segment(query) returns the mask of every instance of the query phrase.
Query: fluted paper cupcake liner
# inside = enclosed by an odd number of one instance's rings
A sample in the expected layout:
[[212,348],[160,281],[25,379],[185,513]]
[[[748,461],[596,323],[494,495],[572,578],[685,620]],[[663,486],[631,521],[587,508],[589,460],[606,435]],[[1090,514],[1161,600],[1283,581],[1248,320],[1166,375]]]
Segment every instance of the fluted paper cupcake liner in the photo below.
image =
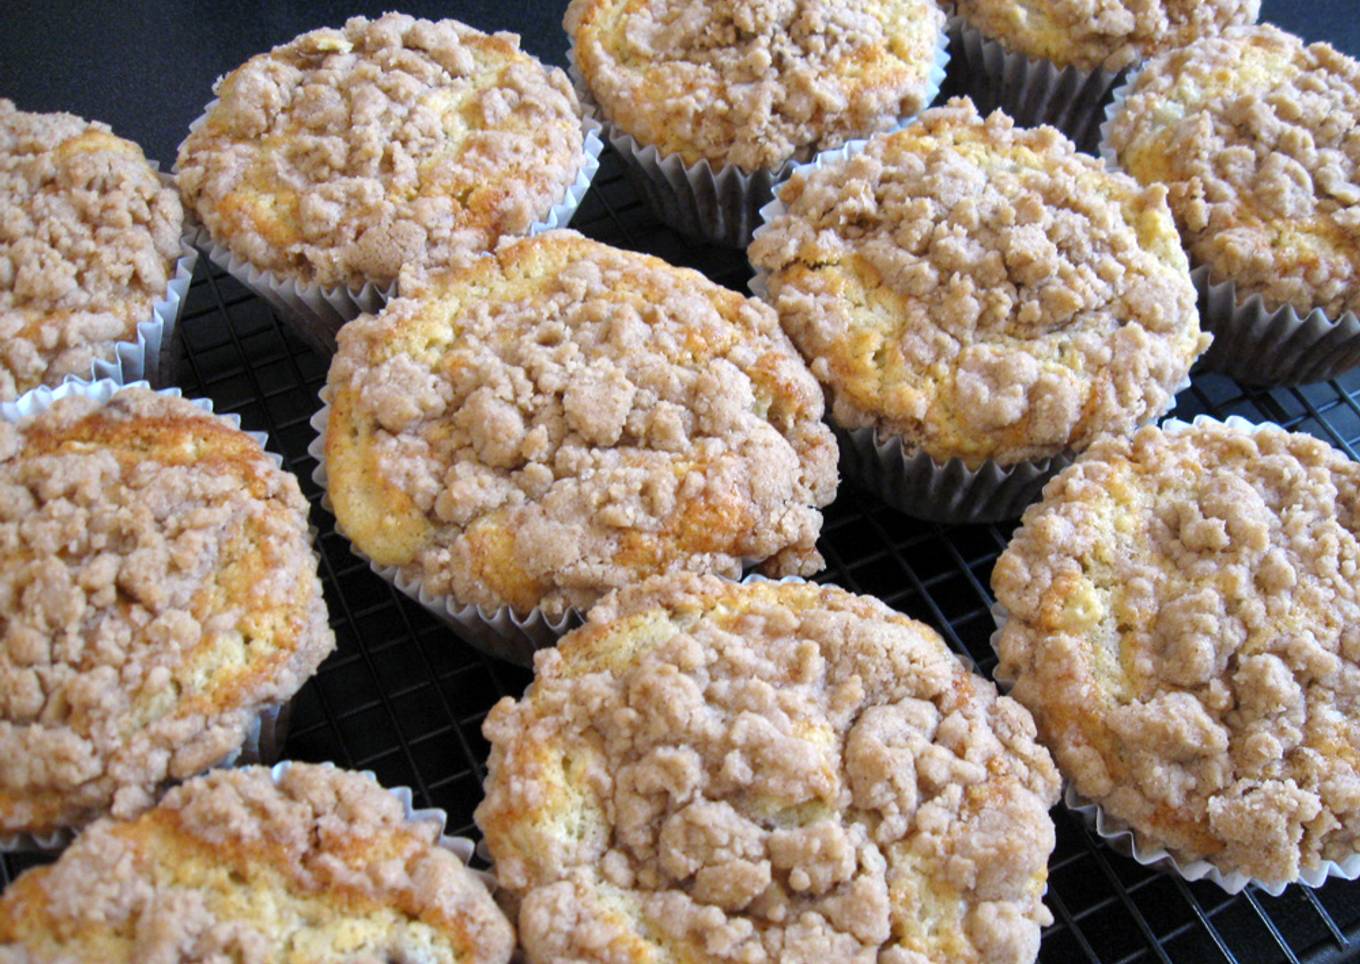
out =
[[1047,60],[1030,58],[1019,52],[1009,51],[999,42],[988,37],[960,16],[953,16],[948,25],[957,71],[965,90],[982,114],[1001,109],[1021,126],[1032,127],[1046,124],[1057,128],[1074,141],[1078,148],[1090,152],[1096,149],[1103,106],[1108,96],[1122,81],[1128,71],[1083,70],[1073,66],[1062,68]]
[[[1333,319],[1320,309],[1299,309],[1289,305],[1271,309],[1259,293],[1241,296],[1233,279],[1215,281],[1210,266],[1192,258],[1191,277],[1197,291],[1203,328],[1214,335],[1214,342],[1198,364],[1205,370],[1222,372],[1245,384],[1263,386],[1304,384],[1334,378],[1360,365],[1360,317],[1349,311]],[[1138,80],[1134,73],[1115,92],[1113,101],[1107,106],[1100,130],[1099,154],[1111,170],[1122,169],[1109,139],[1115,117]]]
[[[251,719],[240,746],[217,763],[214,768],[261,763],[272,763],[280,754],[286,735],[291,713],[291,702],[263,706]],[[59,387],[38,387],[15,401],[0,403],[0,420],[14,422],[40,414],[60,400],[70,396],[83,396],[105,404],[123,388],[151,388],[150,384],[144,380],[122,385],[108,378],[91,382],[69,379]],[[64,848],[78,832],[72,828],[61,828],[46,835],[25,833],[0,834],[0,853],[23,852],[52,852]],[[267,449],[268,437],[265,432],[245,432],[264,449],[267,457],[279,468],[283,467],[283,457]],[[212,401],[204,397],[187,400],[206,414],[215,414]],[[240,416],[233,414],[215,415],[240,430]],[[173,387],[159,390],[157,394],[172,397],[182,397],[181,389]]]
[[[193,243],[203,250],[209,260],[270,304],[312,348],[325,358],[335,353],[336,334],[342,325],[363,313],[375,313],[397,294],[397,281],[382,288],[369,281],[357,289],[342,285],[328,287],[317,284],[306,284],[257,267],[234,253],[224,244],[214,238],[207,226],[194,221]],[[526,234],[531,236],[568,225],[598,170],[603,144],[598,133],[600,126],[589,110],[580,118],[584,135],[582,152],[575,179],[543,218],[531,224]],[[214,98],[190,125],[190,134],[198,129],[219,101]]]
[[[1330,877],[1351,881],[1360,878],[1360,852],[1339,862],[1328,860],[1301,871],[1299,880],[1292,882],[1268,882],[1253,878],[1239,871],[1226,872],[1206,859],[1188,860],[1171,852],[1161,844],[1149,839],[1122,819],[1105,812],[1101,805],[1083,797],[1072,782],[1064,777],[1063,803],[1080,816],[1088,829],[1118,853],[1134,860],[1143,866],[1176,874],[1188,881],[1208,880],[1230,894],[1237,894],[1251,884],[1276,898],[1293,882],[1314,888],[1324,885]],[[1161,424],[1161,429],[1169,434],[1181,433],[1195,426],[1219,424],[1252,432],[1282,427],[1270,422],[1254,423],[1238,416],[1230,416],[1225,421],[1201,414],[1189,423],[1172,417]],[[996,601],[990,610],[996,626],[990,640],[992,649],[1000,660],[999,639],[1010,614],[1005,606]],[[999,662],[993,677],[1003,692],[1009,692],[1016,681],[1012,676],[1001,674]]]
[[[749,172],[731,163],[716,168],[707,158],[687,166],[680,155],[664,155],[657,147],[644,144],[608,120],[577,66],[574,44],[568,49],[569,72],[581,103],[588,104],[602,122],[604,135],[623,160],[630,178],[659,220],[692,239],[733,248],[745,248],[760,222],[759,211],[771,199],[775,185],[786,179],[798,163],[790,159],[777,169]],[[924,84],[923,110],[931,104],[939,93],[950,57],[947,33],[941,30],[934,60]],[[894,130],[911,122],[915,115],[900,119]]]

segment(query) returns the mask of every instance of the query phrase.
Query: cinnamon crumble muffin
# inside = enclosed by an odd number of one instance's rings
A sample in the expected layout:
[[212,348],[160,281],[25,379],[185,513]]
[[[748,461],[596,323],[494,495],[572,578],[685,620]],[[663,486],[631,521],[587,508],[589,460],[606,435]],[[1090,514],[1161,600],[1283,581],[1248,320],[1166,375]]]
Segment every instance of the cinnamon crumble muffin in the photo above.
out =
[[521,52],[514,34],[486,35],[451,19],[434,22],[388,13],[376,21],[355,16],[341,29],[316,29],[249,61],[218,82],[216,103],[179,149],[178,178],[186,200],[216,239],[253,266],[305,285],[361,287],[365,282],[391,286],[404,264],[437,269],[493,247],[500,236],[523,234],[558,202],[576,177],[584,144],[579,106],[566,75]]
[[862,154],[798,171],[778,194],[784,208],[758,233],[749,251],[784,325],[829,393],[834,421],[848,429],[870,426],[941,463],[955,457],[974,467],[986,460],[1009,464],[1085,447],[1101,433],[1125,433],[1167,411],[1195,359],[1210,343],[1199,327],[1195,293],[1162,187],[1144,188],[1083,155],[1053,128],[1019,129],[1000,111],[982,119],[968,100],[953,100],[902,131],[873,137]]
[[1274,883],[1296,880],[1302,870],[1355,854],[1360,823],[1360,773],[1354,748],[1360,744],[1360,610],[1355,577],[1360,565],[1360,466],[1311,436],[1207,422],[1141,430],[1132,440],[1105,438],[1050,484],[995,567],[992,586],[1009,615],[998,638],[999,675],[1017,678],[1012,694],[1033,711],[1041,734],[1077,791],[1181,859],[1205,859],[1223,871]]
[[152,804],[162,785],[215,765],[239,749],[260,712],[289,700],[334,645],[308,533],[307,506],[292,475],[280,470],[252,437],[181,399],[130,387],[103,404],[77,395],[58,400],[49,410],[17,423],[0,420],[0,761],[0,834],[42,834],[82,824],[105,812],[126,817]]
[[969,24],[1012,50],[1065,67],[1116,72],[1155,55],[1184,46],[1204,36],[1214,36],[1235,25],[1255,23],[1259,14],[1260,0],[1031,0],[955,0],[956,12]]
[[964,667],[935,632],[870,598],[802,582],[736,584],[685,574],[656,578],[609,596],[591,611],[587,624],[536,657],[536,679],[519,702],[503,698],[483,725],[491,745],[485,799],[476,814],[501,884],[517,899],[520,940],[530,960],[1026,961],[1034,959],[1049,914],[1042,902],[1055,831],[1047,812],[1058,796],[1059,778],[1026,710]]
[[643,144],[682,158],[687,166],[706,159],[715,166],[736,165],[745,170],[775,169],[791,158],[806,159],[816,152],[889,127],[923,109],[945,17],[933,0],[721,0],[705,3],[688,0],[571,0],[564,21],[582,77],[608,119]]
[[822,394],[768,308],[657,259],[608,247],[570,232],[554,232],[502,245],[496,253],[344,327],[328,379],[330,409],[323,442],[329,491],[339,525],[357,548],[381,566],[395,566],[430,594],[481,606],[558,615],[649,574],[679,569],[737,575],[743,561],[762,560],[774,574],[816,572],[823,564],[815,548],[823,506],[835,497],[837,450],[822,416]]
[[54,865],[26,872],[0,898],[0,961],[142,961],[185,960],[508,962],[514,947],[513,931],[481,881],[452,852],[438,845],[439,828],[432,822],[409,820],[403,804],[369,776],[325,766],[290,764],[277,779],[261,767],[214,772],[172,789],[156,808],[131,821],[101,820],[79,837]]
[[1320,307],[1329,317],[1360,310],[1360,64],[1324,43],[1305,45],[1300,39],[1268,25],[1233,30],[1170,53],[1148,64],[1111,122],[1107,143],[1122,167],[1143,183],[1165,185],[1187,249],[1194,261],[1208,266],[1216,280],[1234,280],[1241,297],[1260,293],[1270,310],[1289,305],[1303,314]]
[[30,113],[17,110],[12,102],[0,97],[0,400],[11,400],[37,385],[57,385],[68,375],[90,378],[94,361],[115,359],[117,342],[137,341],[137,324],[151,320],[155,303],[165,297],[179,256],[184,217],[178,193],[162,181],[137,144],[115,136],[108,126],[63,113]]

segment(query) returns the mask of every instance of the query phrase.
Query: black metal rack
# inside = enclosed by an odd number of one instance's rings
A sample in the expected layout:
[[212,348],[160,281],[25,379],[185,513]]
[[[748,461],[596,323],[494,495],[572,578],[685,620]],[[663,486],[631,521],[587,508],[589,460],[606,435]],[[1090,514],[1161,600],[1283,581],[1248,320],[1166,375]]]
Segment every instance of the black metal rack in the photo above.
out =
[[[315,462],[305,453],[327,364],[291,334],[265,303],[202,259],[181,321],[179,383],[189,397],[210,396],[219,411],[238,413],[247,429],[265,430],[312,502],[325,588],[339,647],[295,701],[286,754],[293,759],[322,760],[373,771],[384,784],[412,786],[418,805],[442,807],[450,816],[450,832],[471,835],[488,749],[479,729],[486,710],[503,695],[518,695],[531,677],[527,671],[483,656],[368,569],[337,534],[310,476]],[[1054,812],[1059,838],[1050,865],[1049,903],[1057,922],[1044,934],[1042,961],[1331,962],[1360,954],[1360,883],[1333,882],[1315,891],[1295,885],[1277,899],[1251,888],[1234,898],[1210,883],[1190,883],[1119,856],[1086,830],[1081,820],[1060,805]],[[985,674],[996,662],[990,648],[990,570],[1014,526],[942,527],[909,519],[847,483],[827,514],[821,546],[829,566],[822,579],[871,595],[937,628],[954,648],[971,656]],[[1251,390],[1223,377],[1202,374],[1178,400],[1177,417],[1238,415],[1312,433],[1356,458],[1360,439],[1360,377],[1360,371],[1336,381],[1295,389]],[[600,173],[572,225],[591,237],[700,269],[720,283],[743,291],[750,272],[742,253],[695,246],[659,224],[636,196],[613,152],[606,151]],[[0,860],[0,884],[43,858],[11,855]]]

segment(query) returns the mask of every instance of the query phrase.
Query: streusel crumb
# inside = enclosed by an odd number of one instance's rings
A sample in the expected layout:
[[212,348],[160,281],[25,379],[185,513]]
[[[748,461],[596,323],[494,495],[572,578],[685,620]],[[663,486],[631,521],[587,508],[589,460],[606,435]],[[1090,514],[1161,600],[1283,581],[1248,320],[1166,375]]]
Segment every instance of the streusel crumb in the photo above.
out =
[[308,507],[293,476],[279,469],[249,435],[179,399],[126,388],[104,405],[73,395],[23,423],[0,422],[0,761],[0,834],[77,826],[107,811],[124,817],[151,805],[163,783],[195,774],[238,750],[260,710],[289,700],[334,646],[308,531]]
[[380,564],[397,567],[435,596],[450,595],[459,603],[559,614],[650,574],[678,569],[736,575],[745,561],[765,560],[773,574],[816,572],[823,564],[815,548],[823,507],[835,496],[836,442],[822,422],[822,393],[767,307],[657,259],[608,247],[569,232],[552,232],[501,246],[496,254],[439,280],[419,296],[397,299],[378,316],[362,316],[342,329],[329,376],[330,412],[325,441],[330,494],[340,526],[357,547]]
[[932,0],[642,0],[572,0],[564,20],[582,75],[608,118],[640,142],[682,157],[688,165],[705,158],[716,165],[734,164],[749,171],[777,168],[791,158],[806,159],[816,152],[891,126],[925,108],[925,96],[945,16]]
[[1012,694],[1032,710],[1046,742],[1076,789],[1152,841],[1186,858],[1205,858],[1224,870],[1271,882],[1296,880],[1302,869],[1355,854],[1360,820],[1360,774],[1354,749],[1360,742],[1360,611],[1356,588],[1360,565],[1360,466],[1313,437],[1270,427],[1255,431],[1211,423],[1173,431],[1145,428],[1132,440],[1104,439],[1050,484],[995,567],[992,587],[1010,614],[998,643],[1002,674],[1018,677]]
[[114,135],[107,126],[64,113],[41,114],[18,111],[11,101],[0,98],[0,400],[11,400],[37,385],[58,385],[68,374],[89,378],[95,360],[113,360],[117,341],[136,341],[138,323],[152,320],[154,304],[166,295],[180,249],[184,215],[177,191],[164,185],[137,145]]
[[1305,46],[1300,39],[1268,25],[1237,30],[1171,53],[1146,66],[1115,119],[1108,138],[1121,166],[1145,184],[1164,184],[1186,246],[1195,262],[1208,265],[1215,281],[1233,280],[1242,296],[1261,294],[1271,310],[1289,304],[1304,314],[1318,307],[1334,318],[1345,311],[1360,312],[1360,63],[1323,43]]
[[957,11],[982,33],[1027,56],[1087,70],[1102,69],[1113,73],[1160,53],[1187,45],[1201,37],[1214,36],[1235,25],[1254,24],[1259,14],[1260,0],[956,0]]
[[1083,448],[1103,432],[1126,433],[1170,408],[1176,390],[1210,340],[1200,332],[1194,289],[1162,188],[1141,188],[1128,176],[1110,173],[1051,128],[1019,129],[1000,111],[983,120],[968,100],[954,100],[901,132],[873,137],[865,150],[846,161],[797,172],[779,194],[786,209],[759,232],[749,251],[752,263],[767,272],[770,297],[784,325],[831,396],[834,420],[846,427],[874,426],[938,460],[1012,462]]
[[452,852],[438,845],[438,826],[431,822],[408,822],[403,805],[369,776],[325,766],[291,764],[276,783],[268,769],[253,767],[211,773],[172,789],[156,808],[129,822],[101,820],[80,836],[54,865],[25,873],[0,898],[0,961],[174,961],[309,962],[338,961],[507,962],[514,948],[513,930],[481,882]]
[[558,202],[576,177],[584,147],[579,105],[566,75],[521,52],[515,34],[484,34],[453,20],[429,21],[388,13],[376,21],[353,17],[340,29],[315,30],[250,60],[217,84],[218,101],[179,150],[178,179],[186,200],[217,240],[254,266],[306,284],[361,286],[366,282],[390,286],[405,264],[440,269],[492,248],[501,236],[523,234]]
[[1055,831],[1047,812],[1058,796],[1059,776],[1026,711],[962,665],[935,632],[868,597],[806,583],[733,583],[685,574],[652,579],[608,597],[590,612],[587,625],[537,656],[535,681],[518,703],[506,697],[489,713],[483,729],[491,744],[485,800],[476,812],[501,884],[519,899],[520,937],[531,960],[891,961],[1029,961],[1038,951],[1040,927],[1051,920],[1042,900]]

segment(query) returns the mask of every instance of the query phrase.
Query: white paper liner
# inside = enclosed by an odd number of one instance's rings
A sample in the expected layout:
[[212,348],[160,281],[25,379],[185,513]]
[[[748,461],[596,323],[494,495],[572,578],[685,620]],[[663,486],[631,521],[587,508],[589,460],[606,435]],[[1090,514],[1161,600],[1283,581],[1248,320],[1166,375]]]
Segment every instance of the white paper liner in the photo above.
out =
[[[600,119],[604,135],[624,162],[631,180],[659,220],[692,239],[727,247],[745,249],[760,221],[760,209],[771,199],[775,185],[787,178],[798,162],[790,160],[773,170],[746,171],[731,163],[715,169],[707,158],[687,166],[679,155],[663,155],[656,147],[644,144],[608,120],[577,66],[573,39],[568,50],[569,73],[580,101]],[[941,29],[933,63],[925,81],[922,110],[927,109],[939,94],[950,58],[948,33]],[[892,129],[899,129],[914,120],[915,115],[900,119]]]
[[[1088,829],[1123,856],[1129,857],[1143,866],[1177,874],[1187,881],[1209,880],[1230,894],[1238,894],[1250,884],[1275,897],[1279,897],[1291,882],[1264,882],[1237,871],[1226,873],[1207,860],[1184,860],[1157,843],[1147,839],[1125,821],[1106,813],[1100,805],[1083,797],[1064,776],[1063,802],[1068,808],[1081,816]],[[1325,861],[1314,867],[1303,870],[1297,883],[1314,888],[1324,885],[1330,877],[1351,881],[1360,878],[1360,852],[1340,862]],[[1175,417],[1165,420],[1160,427],[1167,434],[1178,434],[1201,425],[1221,425],[1254,433],[1266,428],[1283,428],[1272,422],[1254,423],[1237,415],[1222,420],[1206,415],[1198,415],[1189,423]],[[998,601],[990,608],[996,627],[990,638],[990,645],[1000,660],[999,637],[1009,617],[1008,609]],[[999,662],[993,675],[1002,692],[1009,692],[1015,683],[1014,677],[1001,674]]]
[[[261,708],[250,722],[241,745],[209,769],[259,763],[272,763],[280,755],[291,715],[291,702],[281,704],[271,704]],[[44,386],[34,389],[13,402],[0,402],[0,420],[14,422],[40,414],[62,399],[73,395],[92,398],[103,404],[124,388],[151,388],[150,384],[143,380],[122,385],[109,378],[88,382],[71,378],[56,388]],[[26,833],[0,834],[0,853],[27,852],[51,852],[62,849],[74,838],[76,830],[61,828],[46,836]],[[246,431],[247,435],[258,443],[277,468],[283,469],[283,457],[267,449],[267,433]],[[206,414],[215,414],[212,401],[206,397],[187,400]],[[240,416],[235,414],[218,414],[217,417],[240,431]],[[183,394],[178,387],[159,389],[156,394],[179,398]]]
[[[268,302],[312,348],[325,358],[335,353],[336,334],[342,325],[363,313],[375,313],[397,295],[397,281],[382,288],[369,281],[356,290],[343,285],[327,287],[317,284],[305,284],[259,268],[231,252],[227,246],[213,238],[208,227],[194,220],[191,241],[206,254],[209,260]],[[598,170],[603,144],[598,132],[600,127],[592,112],[586,110],[582,117],[583,149],[575,179],[543,219],[532,223],[525,235],[530,236],[568,225]],[[216,97],[206,105],[202,114],[189,125],[190,134],[198,129],[218,103]]]
[[950,18],[948,29],[965,91],[983,115],[1000,108],[1021,126],[1032,127],[1046,124],[1056,127],[1073,140],[1077,147],[1088,152],[1094,151],[1098,142],[1102,106],[1112,90],[1120,84],[1128,71],[1083,70],[1074,66],[1062,68],[1047,60],[1030,58],[1019,52],[1008,51],[1001,43],[986,36],[960,16]]
[[[1225,373],[1248,386],[1295,385],[1328,380],[1360,365],[1360,317],[1349,311],[1334,319],[1319,309],[1269,308],[1259,292],[1240,299],[1234,280],[1213,281],[1211,267],[1192,258],[1191,278],[1198,292],[1202,326],[1214,335],[1214,342],[1199,362],[1202,369]],[[1115,117],[1138,80],[1136,72],[1117,88],[1100,125],[1099,152],[1108,169],[1122,169],[1109,139]]]

